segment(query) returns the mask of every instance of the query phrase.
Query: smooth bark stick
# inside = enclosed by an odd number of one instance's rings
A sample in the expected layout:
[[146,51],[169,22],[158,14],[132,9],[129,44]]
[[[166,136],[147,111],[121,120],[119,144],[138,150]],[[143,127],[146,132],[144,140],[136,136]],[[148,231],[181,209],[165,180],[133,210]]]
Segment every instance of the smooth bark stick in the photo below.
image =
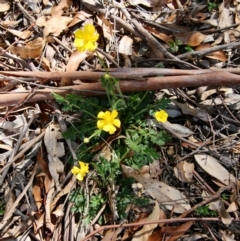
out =
[[[217,69],[215,70],[204,69],[202,70],[183,70],[179,69],[155,68],[114,68],[108,70],[110,74],[114,77],[121,79],[129,79],[127,80],[135,79],[141,79],[145,77],[155,76],[162,75],[167,76],[190,75],[200,75],[210,73],[227,72],[231,73],[240,74],[240,68],[229,68],[222,70]],[[72,80],[76,80],[77,79],[89,82],[98,81],[105,73],[105,71],[85,71],[63,72],[37,72],[31,71],[33,72],[19,71],[0,71],[0,75],[4,76],[21,77],[28,78],[28,77],[42,80],[61,81],[62,78],[68,78]]]
[[[128,80],[120,81],[120,87],[123,92],[133,92],[153,90],[157,90],[169,88],[189,87],[208,86],[214,86],[231,85],[240,84],[240,76],[223,71],[219,71],[210,73],[198,75],[169,76],[165,77],[153,77],[147,78],[143,80],[136,80],[132,81]],[[94,83],[83,83],[79,85],[60,87],[54,90],[49,88],[37,90],[30,98],[24,101],[27,97],[30,92],[26,91],[19,93],[17,92],[1,93],[0,98],[0,106],[14,105],[22,101],[26,103],[42,101],[53,99],[51,93],[54,92],[59,94],[64,95],[72,93],[77,93],[84,96],[95,96],[99,95],[104,94],[104,90],[102,87],[100,82],[96,82]]]

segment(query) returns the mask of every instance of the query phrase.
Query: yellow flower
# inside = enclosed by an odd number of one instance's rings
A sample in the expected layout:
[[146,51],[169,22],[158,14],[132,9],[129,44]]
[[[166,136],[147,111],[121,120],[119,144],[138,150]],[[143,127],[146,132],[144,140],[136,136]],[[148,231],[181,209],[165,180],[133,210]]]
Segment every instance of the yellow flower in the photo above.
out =
[[88,174],[89,170],[89,164],[79,161],[80,168],[79,168],[75,166],[73,167],[71,171],[72,173],[72,174],[76,175],[76,178],[81,181],[83,180],[87,172]]
[[108,111],[104,112],[103,111],[99,112],[98,116],[97,117],[102,120],[98,120],[97,123],[97,128],[100,129],[104,130],[105,131],[110,133],[108,134],[114,134],[116,130],[116,126],[118,129],[121,125],[121,124],[120,120],[116,117],[118,116],[118,112],[115,110],[111,111],[113,112]]
[[163,122],[163,123],[167,121],[168,115],[169,114],[165,111],[163,110],[159,110],[161,111],[157,111],[155,114],[155,119],[156,117],[157,121],[162,122]]
[[74,32],[75,36],[74,44],[78,51],[82,52],[86,50],[90,50],[91,51],[96,49],[97,48],[97,44],[96,41],[98,40],[99,36],[96,31],[94,26],[91,24],[87,24],[82,28],[84,29],[78,29],[75,33]]

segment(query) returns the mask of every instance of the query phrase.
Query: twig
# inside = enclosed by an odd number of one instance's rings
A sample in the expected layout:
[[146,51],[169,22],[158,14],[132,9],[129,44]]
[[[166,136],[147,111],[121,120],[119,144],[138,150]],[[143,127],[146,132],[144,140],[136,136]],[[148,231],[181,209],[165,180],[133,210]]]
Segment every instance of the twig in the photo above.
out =
[[[34,112],[33,114],[28,122],[20,133],[19,137],[14,149],[9,158],[9,163],[6,165],[0,171],[1,174],[3,171],[5,172],[1,175],[0,180],[0,188],[3,184],[3,182],[8,171],[11,165],[8,164],[12,163],[10,164],[14,163],[15,157],[17,156],[15,156],[19,149],[23,139],[26,133],[29,128],[29,127],[32,123],[35,117],[35,116]],[[5,169],[5,171],[3,170]]]
[[230,183],[228,186],[221,188],[216,192],[217,193],[213,195],[208,198],[197,204],[193,207],[188,210],[187,210],[182,214],[177,218],[184,218],[186,217],[193,212],[197,208],[207,204],[219,198],[222,192],[229,190],[233,188],[234,188],[235,184],[236,183]]
[[121,68],[115,60],[108,54],[104,51],[99,48],[97,48],[97,51],[106,57],[106,59],[113,63],[117,68]]
[[236,27],[240,25],[240,23],[235,23],[237,24],[233,24],[229,26],[222,28],[220,28],[212,30],[204,30],[200,32],[204,34],[209,34],[219,32],[221,32],[228,29]]
[[173,218],[171,219],[166,219],[156,220],[145,222],[133,223],[123,224],[113,225],[109,225],[103,226],[94,231],[80,241],[84,241],[87,240],[90,238],[94,235],[101,232],[102,231],[108,229],[110,229],[122,227],[139,227],[144,225],[160,223],[173,223],[180,222],[197,221],[215,221],[219,222],[222,221],[218,218]]
[[[108,14],[108,16],[111,20],[115,21],[120,25],[126,30],[131,33],[141,38],[143,38],[145,37],[141,34],[136,32],[132,26],[122,19],[118,17],[117,16],[112,14]],[[97,6],[95,1],[95,5],[93,5],[87,0],[82,0],[83,5],[88,9],[94,12],[98,12],[104,15],[105,15],[107,11],[99,6],[98,4]]]
[[[36,163],[34,167],[32,172],[31,177],[28,183],[19,195],[13,204],[8,212],[0,223],[0,230],[2,230],[5,225],[6,225],[8,221],[12,216],[14,212],[15,208],[16,208],[20,201],[23,197],[32,184],[33,180],[35,176],[36,171],[38,166],[38,163]],[[0,233],[0,236],[3,237],[3,233]]]
[[181,59],[188,58],[186,59],[191,59],[195,57],[200,57],[208,54],[214,52],[225,49],[229,49],[236,48],[240,46],[240,42],[234,42],[236,43],[231,43],[218,46],[214,46],[200,51],[196,51],[188,52],[184,54],[178,55],[177,58]]
[[[35,144],[39,141],[41,140],[41,138],[45,135],[45,131],[44,129],[40,135],[39,135],[34,139],[28,142],[25,148],[18,153],[11,161],[12,162],[8,162],[0,171],[0,175],[3,172],[13,164],[11,163],[13,163],[18,159],[24,155],[24,153],[30,149]],[[0,178],[1,180],[1,176]]]

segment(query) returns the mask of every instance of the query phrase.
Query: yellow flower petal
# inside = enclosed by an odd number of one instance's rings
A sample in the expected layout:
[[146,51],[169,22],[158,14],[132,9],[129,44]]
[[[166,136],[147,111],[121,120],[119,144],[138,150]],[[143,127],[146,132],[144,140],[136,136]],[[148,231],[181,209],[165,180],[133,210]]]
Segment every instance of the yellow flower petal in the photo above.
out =
[[76,39],[84,39],[84,35],[85,35],[84,31],[81,29],[77,29],[79,30],[76,30],[74,34]]
[[90,35],[90,36],[94,34],[95,32],[95,27],[91,24],[85,24],[84,29],[84,31],[86,35]]
[[99,129],[103,129],[104,125],[105,125],[105,121],[101,120],[100,120],[98,121],[97,122],[97,128]]
[[105,131],[110,133],[108,134],[112,134],[115,133],[116,129],[114,126],[115,125],[109,124],[105,125],[104,124],[103,130]]
[[118,112],[115,110],[113,110],[111,114],[111,116],[114,120],[118,115]]
[[71,170],[72,174],[76,175],[81,171],[78,167],[74,166]]
[[101,119],[103,119],[105,115],[106,114],[102,111],[100,112],[99,112],[97,117]]
[[84,175],[81,173],[80,173],[76,175],[76,178],[81,181],[83,180],[85,175]]
[[88,41],[85,45],[85,47],[84,45],[85,50],[90,50],[91,51],[97,48],[97,44],[90,41]]
[[84,173],[88,173],[89,171],[89,164],[88,163],[80,162],[79,161],[80,165],[82,174],[84,171]]
[[114,119],[113,123],[116,127],[120,128],[121,124],[121,121],[118,119]]

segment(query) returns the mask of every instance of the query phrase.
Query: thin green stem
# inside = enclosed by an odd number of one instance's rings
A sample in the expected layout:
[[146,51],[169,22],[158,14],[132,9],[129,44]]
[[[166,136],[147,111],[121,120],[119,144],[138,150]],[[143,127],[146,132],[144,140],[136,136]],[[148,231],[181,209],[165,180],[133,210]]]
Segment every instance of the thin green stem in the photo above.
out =
[[98,58],[106,73],[108,73],[108,70],[103,60],[100,56],[96,50],[96,54]]

